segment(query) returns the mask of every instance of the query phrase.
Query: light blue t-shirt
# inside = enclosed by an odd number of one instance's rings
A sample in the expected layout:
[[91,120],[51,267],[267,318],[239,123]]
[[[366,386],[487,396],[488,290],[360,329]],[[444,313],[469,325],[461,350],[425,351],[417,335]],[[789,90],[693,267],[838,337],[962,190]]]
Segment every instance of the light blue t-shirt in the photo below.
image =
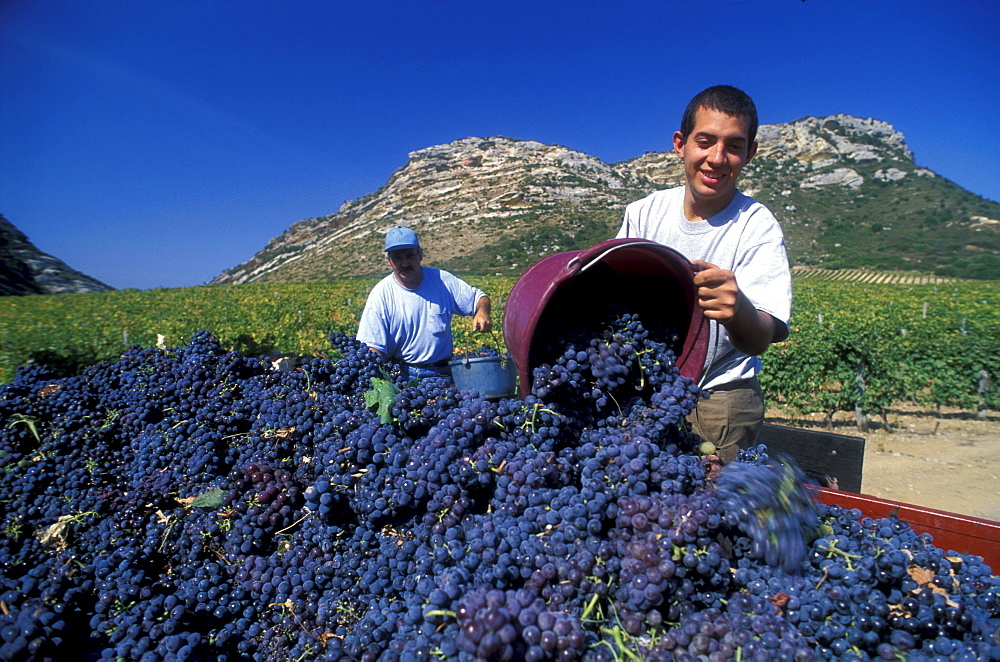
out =
[[453,314],[468,316],[474,315],[480,297],[486,296],[483,291],[468,284],[450,273],[436,268],[422,267],[423,275],[420,285],[414,290],[403,287],[391,273],[375,285],[368,297],[360,320],[357,339],[390,357],[397,358],[407,363],[434,363],[452,358],[453,350],[451,322]]

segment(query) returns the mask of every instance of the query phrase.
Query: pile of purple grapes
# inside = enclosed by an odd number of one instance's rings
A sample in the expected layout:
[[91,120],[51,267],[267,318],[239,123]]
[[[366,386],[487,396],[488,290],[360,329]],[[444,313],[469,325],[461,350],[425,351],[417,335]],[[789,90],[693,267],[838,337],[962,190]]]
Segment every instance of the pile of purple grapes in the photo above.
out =
[[[226,350],[209,332],[198,332],[186,346],[165,349],[133,347],[116,360],[67,377],[40,365],[25,366],[0,391],[0,660],[740,660],[1000,660],[1000,580],[979,557],[938,548],[897,519],[864,519],[859,512],[816,503],[795,468],[753,448],[724,469],[702,455],[684,418],[705,394],[674,367],[674,331],[662,323],[611,310],[588,324],[543,339],[548,359],[534,370],[530,396],[491,400],[434,379],[408,384],[398,369],[347,335],[331,335],[334,358],[302,359],[292,371]],[[366,398],[377,385],[391,397],[387,424]]]

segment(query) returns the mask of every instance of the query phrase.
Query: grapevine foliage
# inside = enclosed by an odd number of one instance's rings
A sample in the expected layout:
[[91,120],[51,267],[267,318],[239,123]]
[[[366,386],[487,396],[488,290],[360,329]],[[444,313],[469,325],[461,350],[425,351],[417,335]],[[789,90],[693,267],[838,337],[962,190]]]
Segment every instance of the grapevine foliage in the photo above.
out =
[[391,410],[394,404],[398,389],[392,381],[388,379],[373,377],[371,380],[372,389],[365,392],[365,403],[369,408],[373,408],[379,414],[379,419],[382,424],[389,424],[392,420]]
[[[793,314],[789,339],[771,346],[762,358],[765,367],[759,378],[768,402],[781,404],[799,412],[859,412],[868,417],[887,417],[892,406],[907,401],[926,407],[952,407],[975,411],[1000,409],[1000,284],[996,280],[927,285],[822,281],[797,275],[793,277]],[[249,355],[282,353],[313,354],[325,352],[327,334],[332,330],[354,332],[373,279],[338,279],[309,283],[269,283],[22,297],[0,297],[0,320],[7,322],[0,347],[0,383],[13,379],[17,366],[35,359],[77,372],[94,363],[117,358],[130,344],[155,345],[161,335],[168,346],[183,342],[199,329],[210,328],[223,345]],[[469,281],[495,296],[497,320],[516,277],[494,276]],[[478,342],[468,323],[453,326],[455,348],[471,347]]]
[[[685,418],[703,394],[673,366],[673,333],[657,321],[611,310],[590,325],[546,340],[550,358],[534,370],[530,396],[492,401],[434,379],[405,384],[398,369],[347,335],[330,336],[339,359],[306,359],[292,372],[224,349],[209,332],[197,332],[185,346],[166,349],[132,347],[119,358],[65,378],[42,366],[22,367],[0,396],[0,659],[183,660],[618,660],[996,659],[1000,650],[1000,581],[978,557],[942,552],[898,520],[861,520],[860,513],[812,502],[797,475],[772,471],[764,448],[742,453],[743,462],[722,469],[700,454]],[[372,411],[370,391],[395,394],[388,412]]]

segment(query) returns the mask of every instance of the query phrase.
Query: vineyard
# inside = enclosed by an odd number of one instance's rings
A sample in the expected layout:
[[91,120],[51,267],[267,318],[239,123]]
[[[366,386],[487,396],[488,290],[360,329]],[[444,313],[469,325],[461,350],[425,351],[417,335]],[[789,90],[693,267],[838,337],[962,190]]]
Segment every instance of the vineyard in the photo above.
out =
[[[871,276],[836,274],[836,280],[796,271],[791,338],[770,348],[763,358],[766,367],[760,379],[768,399],[802,412],[853,412],[862,417],[882,416],[893,402],[910,402],[931,408],[947,406],[976,411],[1000,408],[1000,288],[995,282],[943,281],[928,283],[878,281]],[[97,362],[117,358],[128,346],[182,345],[201,329],[209,330],[226,347],[250,356],[285,354],[324,356],[331,352],[326,338],[332,332],[354,333],[372,279],[348,279],[331,282],[240,285],[48,296],[0,298],[0,383],[10,382],[20,364],[45,363],[69,375]],[[516,280],[511,277],[468,279],[492,295],[498,329],[506,296]],[[503,348],[501,334],[473,337],[463,319],[455,324],[456,349],[483,343]]]
[[830,269],[798,266],[791,269],[796,280],[853,282],[908,285],[915,284],[939,284],[954,283],[958,279],[913,272],[883,271],[867,269]]
[[960,282],[931,285],[911,285],[799,281],[794,283],[792,332],[789,340],[771,347],[763,357],[765,368],[760,379],[769,399],[799,410],[832,414],[839,411],[857,412],[860,416],[883,416],[891,403],[907,401],[933,408],[947,406],[980,411],[998,408],[998,377],[1000,373],[1000,317],[996,284]]

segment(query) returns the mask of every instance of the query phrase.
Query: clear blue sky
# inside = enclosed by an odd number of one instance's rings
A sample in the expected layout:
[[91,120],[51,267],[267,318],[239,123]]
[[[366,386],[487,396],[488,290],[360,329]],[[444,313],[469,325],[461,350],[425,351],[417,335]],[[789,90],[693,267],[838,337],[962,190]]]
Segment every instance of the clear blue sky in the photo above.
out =
[[463,1],[291,0],[0,0],[0,211],[40,249],[118,289],[200,285],[249,257],[297,220],[336,212],[342,203],[374,191],[418,149],[471,136],[504,136],[563,145],[614,162],[667,148],[687,99],[708,85],[729,82],[755,97],[763,124],[842,113],[885,120],[903,133],[918,162],[977,194],[1000,201],[1000,4],[994,0],[746,0],[713,2]]

